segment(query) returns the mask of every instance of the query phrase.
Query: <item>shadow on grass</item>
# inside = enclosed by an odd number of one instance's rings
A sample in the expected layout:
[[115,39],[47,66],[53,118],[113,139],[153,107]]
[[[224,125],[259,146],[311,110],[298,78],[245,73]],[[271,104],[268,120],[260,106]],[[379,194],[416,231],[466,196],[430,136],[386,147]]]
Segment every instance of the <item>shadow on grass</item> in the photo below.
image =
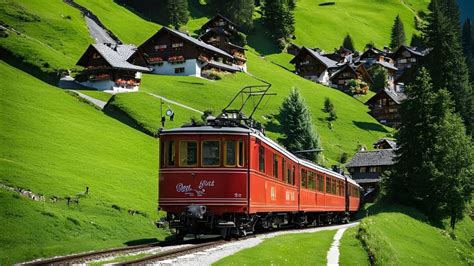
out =
[[254,28],[252,32],[247,36],[247,41],[249,46],[254,47],[255,51],[262,55],[266,55],[273,54],[281,52],[277,45],[272,39],[267,29],[262,24],[261,18],[254,21]]
[[200,86],[205,85],[204,83],[200,82],[196,82],[182,81],[177,81],[180,83],[195,85],[202,85]]
[[353,121],[354,125],[355,125],[361,129],[366,130],[377,131],[381,132],[388,133],[389,131],[385,129],[382,125],[375,123],[371,122],[367,122]]
[[143,238],[145,239],[140,239],[128,241],[123,243],[124,245],[129,246],[134,246],[138,245],[154,243],[158,242],[158,239],[156,238]]

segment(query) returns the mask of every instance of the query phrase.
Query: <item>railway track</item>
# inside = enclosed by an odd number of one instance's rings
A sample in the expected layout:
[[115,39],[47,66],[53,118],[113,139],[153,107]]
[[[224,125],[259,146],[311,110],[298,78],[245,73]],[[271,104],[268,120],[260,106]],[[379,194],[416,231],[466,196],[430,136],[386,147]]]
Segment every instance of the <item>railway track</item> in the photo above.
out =
[[51,258],[32,261],[19,264],[20,265],[30,266],[37,265],[69,265],[82,263],[103,258],[113,257],[118,255],[122,255],[134,252],[146,251],[155,248],[171,246],[176,245],[193,244],[197,243],[196,245],[204,244],[208,244],[209,241],[216,241],[215,237],[210,239],[195,239],[180,241],[173,241],[155,242],[146,244],[108,249],[104,250],[81,253]]

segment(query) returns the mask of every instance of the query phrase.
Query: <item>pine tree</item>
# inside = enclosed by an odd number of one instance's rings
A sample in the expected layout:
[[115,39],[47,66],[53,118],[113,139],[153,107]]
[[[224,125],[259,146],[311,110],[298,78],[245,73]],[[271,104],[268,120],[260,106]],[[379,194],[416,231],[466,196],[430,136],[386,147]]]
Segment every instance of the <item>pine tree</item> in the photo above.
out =
[[263,13],[262,19],[264,24],[270,31],[275,39],[287,39],[293,35],[295,29],[294,26],[294,17],[292,12],[288,5],[288,0],[276,0],[272,1],[266,1],[262,9]]
[[224,1],[216,0],[208,0],[207,3],[211,8],[213,12],[222,14],[236,24],[243,30],[247,32],[253,28],[253,14],[255,6],[255,0],[228,0]]
[[167,14],[168,18],[170,24],[176,28],[174,29],[179,29],[180,25],[186,24],[187,23],[189,19],[189,15],[188,4],[187,0],[167,0],[166,5]]
[[404,26],[399,14],[395,19],[391,34],[391,42],[390,46],[393,50],[397,50],[400,46],[405,45],[406,45],[406,38],[404,30]]
[[[284,135],[283,143],[288,150],[292,151],[296,151],[312,149],[321,149],[321,143],[318,134],[314,131],[311,119],[311,113],[297,89],[293,89],[287,98],[283,102],[280,111],[279,119],[282,126]],[[319,152],[314,153],[302,153],[301,155],[307,159],[317,162],[321,160],[321,156]]]
[[342,48],[343,47],[350,50],[354,52],[355,51],[355,47],[354,46],[352,36],[351,38],[350,34],[347,34],[344,39],[342,44]]
[[472,86],[469,83],[469,74],[459,36],[456,28],[447,17],[444,4],[440,1],[447,1],[445,0],[432,0],[429,6],[431,12],[427,17],[427,24],[423,31],[425,39],[424,42],[433,49],[428,56],[427,61],[427,66],[433,79],[435,89],[447,88],[452,95],[455,105],[455,110],[460,113],[466,126],[467,131],[472,134],[474,130],[474,106]]
[[451,217],[453,228],[456,221],[462,214],[466,206],[470,202],[474,187],[474,183],[471,177],[474,172],[474,158],[472,142],[470,137],[466,135],[464,126],[459,116],[453,110],[449,92],[443,89],[436,92],[433,88],[430,77],[426,69],[422,68],[414,83],[406,87],[405,92],[408,97],[402,104],[400,109],[401,121],[401,126],[397,135],[399,146],[397,153],[397,161],[391,174],[384,184],[390,198],[403,204],[414,205],[431,217],[437,219]]
[[462,41],[464,54],[466,58],[467,64],[469,68],[470,74],[470,80],[474,82],[474,27],[470,19],[469,18],[464,22],[462,32]]

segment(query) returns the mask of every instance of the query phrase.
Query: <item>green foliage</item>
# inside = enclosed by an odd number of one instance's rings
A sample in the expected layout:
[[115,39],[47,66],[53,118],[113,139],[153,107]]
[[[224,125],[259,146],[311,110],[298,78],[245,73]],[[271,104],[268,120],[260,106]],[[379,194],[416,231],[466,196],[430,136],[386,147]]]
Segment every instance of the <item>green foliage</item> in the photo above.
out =
[[255,7],[254,0],[229,0],[225,1],[213,0],[208,0],[207,3],[215,13],[220,13],[247,32],[253,29],[253,15]]
[[343,47],[352,51],[355,51],[355,49],[352,38],[348,32],[344,38],[342,45],[342,47]]
[[344,152],[341,154],[340,161],[341,162],[339,163],[344,164],[348,161],[349,157],[348,153]]
[[391,34],[391,41],[390,46],[393,50],[397,50],[400,46],[405,45],[406,45],[406,39],[404,27],[403,23],[399,15],[395,18],[395,19]]
[[180,26],[187,23],[189,19],[188,1],[186,0],[166,0],[166,7],[168,19],[169,24],[174,25],[175,29],[179,29]]
[[275,40],[281,39],[285,40],[292,36],[295,30],[295,25],[294,16],[292,11],[288,5],[288,0],[277,0],[273,1],[266,1],[262,9],[263,13],[262,17],[264,25],[269,29],[272,35]]
[[333,121],[337,119],[337,115],[336,110],[334,107],[333,109],[329,111],[328,121],[329,119],[329,121]]
[[427,66],[433,80],[434,88],[438,90],[445,88],[450,92],[455,103],[455,110],[459,112],[464,121],[467,131],[472,135],[474,132],[474,101],[473,90],[469,83],[469,76],[468,69],[461,44],[461,37],[458,30],[459,26],[454,25],[453,19],[448,16],[455,16],[454,11],[448,11],[444,1],[448,0],[433,0],[429,7],[431,12],[427,18],[427,24],[424,30],[425,42],[427,46],[433,48],[428,57]]
[[373,91],[378,92],[383,90],[388,87],[388,71],[383,67],[379,65],[374,65],[376,66],[371,67],[368,71],[371,76],[373,80],[373,84],[372,89]]
[[470,78],[471,82],[474,81],[474,27],[470,19],[469,18],[464,22],[462,30],[462,42],[464,54],[465,55],[470,72]]
[[326,97],[324,101],[324,112],[328,113],[332,111],[335,108],[330,98],[328,97]]
[[315,233],[299,234],[289,234],[266,239],[260,244],[253,248],[245,249],[218,261],[215,265],[299,265],[303,264],[308,265],[322,265],[326,264],[326,258],[327,252],[330,248],[336,230],[332,231],[324,231]]
[[450,215],[453,229],[457,219],[461,218],[467,204],[470,202],[474,188],[474,182],[472,178],[474,171],[474,152],[471,140],[465,133],[465,129],[458,115],[453,113],[452,104],[449,94],[445,89],[434,93],[430,77],[426,70],[422,68],[413,85],[406,88],[407,100],[402,103],[400,111],[401,123],[397,138],[399,143],[398,160],[394,167],[394,171],[387,181],[387,190],[389,197],[401,203],[414,205],[434,219],[440,219]]
[[[279,116],[280,124],[283,125],[282,129],[284,136],[283,143],[288,150],[293,151],[297,151],[315,149],[320,149],[321,147],[319,136],[312,127],[311,114],[306,104],[297,89],[293,89],[288,96],[283,102]],[[301,155],[305,158],[316,162],[320,160],[320,152],[302,153]]]

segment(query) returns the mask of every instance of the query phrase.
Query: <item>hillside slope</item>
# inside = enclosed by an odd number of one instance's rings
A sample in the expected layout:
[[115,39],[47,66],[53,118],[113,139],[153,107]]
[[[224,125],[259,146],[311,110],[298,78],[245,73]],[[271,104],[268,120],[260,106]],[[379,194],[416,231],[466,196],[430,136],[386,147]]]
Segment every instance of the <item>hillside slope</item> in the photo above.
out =
[[[34,202],[1,188],[0,233],[0,263],[7,264],[41,256],[48,256],[109,246],[118,246],[127,241],[162,235],[151,223],[156,217],[158,156],[156,140],[105,115],[100,111],[53,87],[1,62],[0,67],[0,106],[0,184],[28,189],[45,197],[45,202]],[[88,186],[91,192],[78,200],[79,204],[67,205],[66,197],[74,198],[85,191]],[[128,210],[138,211],[138,215],[128,215]],[[54,197],[59,200],[55,203],[51,201]]]

